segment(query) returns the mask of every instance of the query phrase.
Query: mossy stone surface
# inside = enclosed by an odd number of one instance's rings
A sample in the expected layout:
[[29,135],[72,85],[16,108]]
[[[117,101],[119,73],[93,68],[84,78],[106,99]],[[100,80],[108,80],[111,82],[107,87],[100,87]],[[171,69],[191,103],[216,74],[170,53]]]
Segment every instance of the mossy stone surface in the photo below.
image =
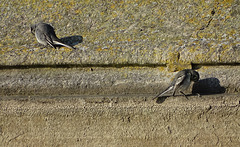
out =
[[[103,1],[35,1],[22,0],[18,1],[2,1],[0,5],[1,14],[0,15],[1,20],[0,25],[1,29],[0,34],[0,65],[8,66],[27,65],[63,65],[67,64],[86,65],[93,64],[101,66],[110,64],[117,65],[139,64],[168,65],[172,70],[176,69],[180,70],[184,66],[188,66],[192,63],[197,64],[231,64],[240,62],[240,16],[240,6],[238,0],[202,1],[203,0],[187,1],[173,1],[169,0],[151,1],[132,1],[128,0],[124,1],[115,1],[111,0]],[[61,48],[56,50],[52,48],[40,48],[35,38],[29,31],[30,25],[41,21],[52,24],[59,38],[75,36],[82,36],[83,41],[74,46],[79,49],[73,51],[66,48]],[[178,54],[178,58],[171,55]]]

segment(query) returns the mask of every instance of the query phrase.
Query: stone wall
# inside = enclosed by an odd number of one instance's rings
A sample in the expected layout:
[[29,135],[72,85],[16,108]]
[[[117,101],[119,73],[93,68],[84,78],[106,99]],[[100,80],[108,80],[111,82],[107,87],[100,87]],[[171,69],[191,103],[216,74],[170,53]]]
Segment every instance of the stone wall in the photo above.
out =
[[[190,1],[181,0],[135,1],[126,0],[122,1],[109,0],[105,1],[46,1],[31,1],[27,0],[11,1],[3,0],[0,4],[0,105],[0,146],[37,146],[41,144],[47,146],[72,146],[76,145],[87,146],[157,146],[176,145],[235,146],[239,144],[240,136],[239,132],[240,80],[240,0],[226,0],[204,1],[200,0]],[[200,74],[200,81],[192,85],[186,94],[191,94],[188,101],[181,96],[160,98],[156,101],[150,100],[158,93],[166,88],[176,73],[185,68],[196,69]],[[77,50],[71,50],[64,47],[56,49],[40,46],[30,31],[30,25],[41,21],[49,23],[55,28],[57,36],[64,42],[74,46]],[[194,93],[200,93],[202,97],[196,97]]]

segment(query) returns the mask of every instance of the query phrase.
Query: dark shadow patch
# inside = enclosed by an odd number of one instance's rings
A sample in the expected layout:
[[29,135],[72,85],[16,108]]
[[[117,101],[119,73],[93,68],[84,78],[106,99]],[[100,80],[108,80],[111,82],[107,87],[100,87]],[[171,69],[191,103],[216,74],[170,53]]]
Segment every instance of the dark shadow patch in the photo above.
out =
[[83,37],[79,35],[74,35],[76,36],[71,36],[62,38],[60,39],[63,43],[73,46],[83,42]]
[[156,103],[160,104],[164,102],[168,97],[171,97],[169,96],[160,96],[162,97],[158,97]]
[[208,78],[197,81],[199,82],[194,83],[192,90],[192,93],[195,94],[205,95],[218,94],[225,93],[226,89],[227,88],[225,88],[220,85],[220,81],[216,78],[212,77],[210,78]]

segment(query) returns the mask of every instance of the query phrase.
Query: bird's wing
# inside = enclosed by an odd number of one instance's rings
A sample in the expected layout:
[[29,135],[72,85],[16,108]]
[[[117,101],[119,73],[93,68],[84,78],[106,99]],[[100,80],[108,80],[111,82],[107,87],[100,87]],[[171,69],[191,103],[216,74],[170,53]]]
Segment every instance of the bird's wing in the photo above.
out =
[[179,76],[173,81],[175,82],[174,85],[176,86],[181,85],[181,84],[187,76],[186,74],[183,74]]
[[56,49],[56,47],[55,47],[52,39],[50,39],[52,38],[48,36],[50,35],[48,35],[44,33],[43,33],[48,44],[52,47]]
[[183,82],[187,79],[185,78],[189,78],[190,74],[191,73],[184,73],[176,77],[174,86],[173,90],[174,88],[173,93],[174,96],[175,94],[175,93],[183,84]]

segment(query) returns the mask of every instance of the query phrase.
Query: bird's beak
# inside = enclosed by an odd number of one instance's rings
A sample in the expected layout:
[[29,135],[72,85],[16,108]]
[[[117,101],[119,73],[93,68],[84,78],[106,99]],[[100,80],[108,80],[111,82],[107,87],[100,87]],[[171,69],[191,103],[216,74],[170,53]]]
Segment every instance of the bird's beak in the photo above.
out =
[[35,32],[33,29],[33,28],[30,29],[32,30],[29,30],[34,36]]
[[35,34],[35,26],[33,24],[30,28],[29,32],[31,32],[34,36]]

